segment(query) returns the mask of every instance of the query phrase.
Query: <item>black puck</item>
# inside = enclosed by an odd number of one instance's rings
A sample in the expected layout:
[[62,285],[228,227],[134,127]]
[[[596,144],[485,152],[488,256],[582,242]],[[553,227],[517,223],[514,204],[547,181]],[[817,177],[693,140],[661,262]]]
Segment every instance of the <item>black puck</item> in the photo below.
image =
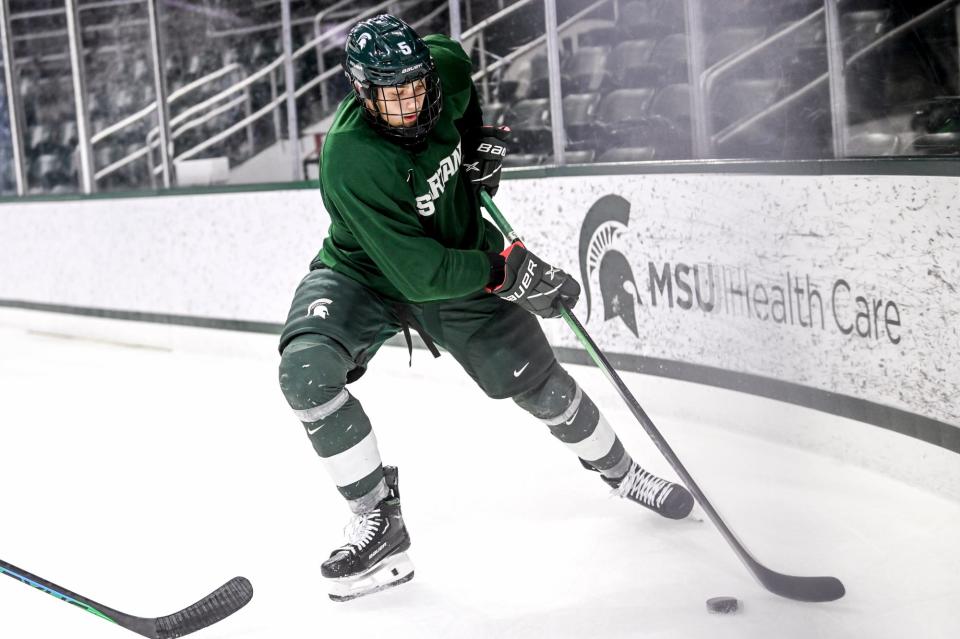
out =
[[739,609],[739,602],[735,597],[722,596],[720,597],[714,597],[707,600],[706,604],[708,612],[714,614],[729,614],[737,612]]

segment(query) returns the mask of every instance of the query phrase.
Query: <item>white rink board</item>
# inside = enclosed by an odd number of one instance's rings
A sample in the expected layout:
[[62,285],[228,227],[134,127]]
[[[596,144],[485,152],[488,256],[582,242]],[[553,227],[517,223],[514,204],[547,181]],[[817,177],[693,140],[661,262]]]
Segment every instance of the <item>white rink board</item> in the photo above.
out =
[[[960,424],[960,298],[956,295],[960,282],[960,179],[908,176],[757,176],[719,175],[652,175],[555,178],[525,181],[522,189],[506,188],[498,197],[499,206],[526,241],[553,262],[575,268],[591,299],[588,330],[604,350],[710,366],[805,385],[899,408],[955,425]],[[605,321],[599,281],[604,257],[615,251],[624,256],[627,271],[611,260],[607,298],[612,299],[618,287],[630,293],[618,295],[621,313]],[[552,344],[574,347],[578,344],[565,325],[546,323]],[[583,231],[588,210],[606,197],[594,210],[596,234]],[[583,322],[587,316],[587,292],[575,310]],[[619,207],[630,207],[627,222],[614,221]],[[635,314],[636,335],[621,315]]]
[[[697,364],[804,385],[894,407],[950,424],[960,424],[960,357],[960,302],[956,294],[960,264],[959,179],[917,176],[775,176],[678,174],[547,178],[504,182],[496,201],[535,251],[580,276],[588,287],[592,305],[586,327],[606,352]],[[0,299],[211,318],[283,323],[292,292],[324,237],[326,218],[316,189],[241,193],[5,204],[0,209]],[[606,220],[593,234],[580,238],[588,211],[603,196],[613,196],[630,209],[624,222],[612,221],[614,206],[593,215]],[[562,323],[545,323],[552,344],[574,348],[578,343]],[[605,321],[603,294],[613,306],[616,289],[619,314]],[[605,267],[616,286],[601,289],[599,278]],[[586,293],[575,311],[587,319]],[[582,273],[579,258],[594,249]]]

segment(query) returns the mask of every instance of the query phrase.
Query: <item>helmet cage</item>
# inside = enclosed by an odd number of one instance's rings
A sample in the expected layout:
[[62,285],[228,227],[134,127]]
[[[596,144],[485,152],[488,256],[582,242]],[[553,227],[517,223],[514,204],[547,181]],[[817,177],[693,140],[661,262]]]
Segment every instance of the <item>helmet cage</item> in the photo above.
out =
[[[348,61],[345,65],[347,77],[368,121],[379,134],[392,141],[403,144],[417,144],[424,140],[437,123],[442,109],[442,92],[434,61],[430,59],[425,63],[420,63],[408,69],[376,71]],[[402,88],[412,84],[414,92],[412,97],[421,104],[419,111],[405,111],[404,107],[409,105],[409,93]],[[402,117],[402,125],[389,124],[388,118]],[[418,116],[414,122],[408,122],[407,118],[414,115]]]

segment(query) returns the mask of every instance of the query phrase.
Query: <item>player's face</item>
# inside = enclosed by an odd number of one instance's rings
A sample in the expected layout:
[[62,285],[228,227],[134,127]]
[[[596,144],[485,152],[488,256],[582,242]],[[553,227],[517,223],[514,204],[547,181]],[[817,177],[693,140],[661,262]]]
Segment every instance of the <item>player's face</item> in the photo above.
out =
[[415,125],[419,113],[423,106],[427,90],[425,81],[421,79],[404,85],[385,87],[378,87],[377,92],[377,104],[380,117],[393,127],[409,127]]

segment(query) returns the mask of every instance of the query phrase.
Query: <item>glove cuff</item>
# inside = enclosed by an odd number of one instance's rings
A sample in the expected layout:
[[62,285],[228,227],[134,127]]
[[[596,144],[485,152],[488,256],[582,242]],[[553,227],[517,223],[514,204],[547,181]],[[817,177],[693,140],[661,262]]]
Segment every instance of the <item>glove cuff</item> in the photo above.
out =
[[484,290],[491,293],[497,288],[503,285],[505,278],[505,265],[506,261],[503,255],[499,253],[491,253],[485,253],[490,265],[489,278]]
[[518,240],[512,243],[508,246],[500,253],[486,253],[490,266],[490,276],[485,290],[492,293],[501,288],[507,284],[506,279],[507,273],[506,264],[512,253],[515,248],[523,249],[518,254],[522,262],[522,252],[526,251],[525,246]]

